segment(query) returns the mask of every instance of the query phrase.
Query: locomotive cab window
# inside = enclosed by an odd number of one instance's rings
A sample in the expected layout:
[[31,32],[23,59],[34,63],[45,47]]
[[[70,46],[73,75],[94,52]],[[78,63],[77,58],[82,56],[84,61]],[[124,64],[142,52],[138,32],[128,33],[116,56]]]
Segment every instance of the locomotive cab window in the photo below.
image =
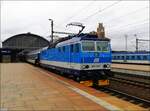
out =
[[82,43],[82,50],[85,51],[95,51],[95,43],[92,41],[85,41],[83,42]]
[[96,42],[97,51],[101,51],[106,52],[104,51],[109,51],[109,47],[108,42],[104,41],[100,41],[102,42]]

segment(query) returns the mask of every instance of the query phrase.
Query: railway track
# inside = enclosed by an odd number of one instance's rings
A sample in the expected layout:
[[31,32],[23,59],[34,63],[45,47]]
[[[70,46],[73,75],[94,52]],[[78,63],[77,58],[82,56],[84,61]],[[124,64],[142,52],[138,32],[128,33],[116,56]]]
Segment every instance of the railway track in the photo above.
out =
[[132,80],[139,82],[139,81],[144,83],[148,83],[149,85],[150,81],[150,76],[139,75],[133,74],[123,73],[119,72],[121,73],[117,72],[112,72],[114,71],[110,72],[113,73],[114,77],[117,78],[122,78],[127,80],[131,80],[134,81]]
[[108,87],[104,87],[106,88],[95,88],[106,93],[108,93],[112,95],[125,100],[130,102],[141,106],[150,110],[150,105],[149,107],[150,101],[148,100],[142,99],[137,97],[124,92],[119,91]]
[[149,109],[150,111],[150,105],[149,107],[150,101],[150,93],[149,95],[150,89],[150,83],[146,82],[148,81],[144,82],[142,79],[142,81],[138,81],[141,79],[135,79],[133,75],[133,77],[125,77],[125,75],[119,76],[115,76],[115,74],[113,78],[112,76],[109,80],[110,80],[110,86],[105,87],[101,88],[103,87],[95,88],[97,89],[105,92],[108,93],[113,94],[111,95],[116,96],[122,99],[124,99],[131,102],[135,104],[139,104],[141,106]]
[[140,82],[142,81],[137,81],[133,79],[134,80],[130,80],[133,78],[127,79],[123,78],[113,77],[114,78],[110,78],[110,83],[109,88],[117,90],[128,94],[131,95],[135,96],[142,99],[149,100],[150,102],[150,93],[149,95],[150,89],[150,83]]
[[121,78],[117,77],[111,77],[110,80],[112,81],[116,81],[121,82],[127,84],[133,85],[138,87],[149,88],[150,88],[150,84],[149,84],[145,82],[138,81],[134,80]]

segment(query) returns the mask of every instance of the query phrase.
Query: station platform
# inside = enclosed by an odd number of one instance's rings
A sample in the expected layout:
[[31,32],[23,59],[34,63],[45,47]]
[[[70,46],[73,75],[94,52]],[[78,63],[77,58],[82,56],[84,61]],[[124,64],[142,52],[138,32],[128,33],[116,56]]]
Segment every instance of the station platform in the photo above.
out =
[[126,101],[120,99],[105,93],[97,90],[90,87],[87,87],[72,80],[44,70],[40,68],[32,66],[32,65],[24,63],[2,63],[1,65],[0,63],[1,79],[1,103],[0,101],[1,106],[0,109],[5,110],[22,110],[26,111],[30,110],[35,111],[39,110],[58,111],[109,111],[107,110],[114,111],[126,110],[133,111],[144,111],[148,110],[139,106]]
[[150,66],[146,65],[142,65],[128,64],[119,64],[113,63],[111,66],[112,69],[110,69],[114,72],[119,72],[123,73],[132,74],[143,76],[147,76],[150,77]]

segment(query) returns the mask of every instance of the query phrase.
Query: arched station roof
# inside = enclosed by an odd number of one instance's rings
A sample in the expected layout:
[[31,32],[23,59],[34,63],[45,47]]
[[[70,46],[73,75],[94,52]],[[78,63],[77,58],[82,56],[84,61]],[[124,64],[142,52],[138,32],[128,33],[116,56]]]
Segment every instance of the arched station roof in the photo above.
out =
[[2,47],[4,48],[19,49],[29,49],[34,50],[32,49],[37,49],[48,46],[49,45],[49,41],[38,35],[29,33],[25,33],[21,34],[15,35],[7,39],[2,43]]

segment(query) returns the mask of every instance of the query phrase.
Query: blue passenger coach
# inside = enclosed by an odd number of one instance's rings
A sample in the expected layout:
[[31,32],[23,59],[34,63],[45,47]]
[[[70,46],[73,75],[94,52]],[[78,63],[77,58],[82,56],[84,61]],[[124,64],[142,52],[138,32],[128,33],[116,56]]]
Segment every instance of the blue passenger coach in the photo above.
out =
[[117,63],[126,63],[141,64],[150,64],[150,52],[146,51],[141,51],[137,52],[113,52],[112,55],[112,62]]
[[95,35],[85,34],[81,34],[79,35],[66,37],[65,39],[54,43],[47,49],[42,51],[40,54],[40,65],[54,69],[55,69],[63,73],[66,73],[71,75],[74,76],[75,79],[79,81],[85,80],[89,80],[90,79],[94,81],[101,80],[106,80],[109,75],[110,75],[111,59],[111,52],[110,39],[106,38],[99,38]]

